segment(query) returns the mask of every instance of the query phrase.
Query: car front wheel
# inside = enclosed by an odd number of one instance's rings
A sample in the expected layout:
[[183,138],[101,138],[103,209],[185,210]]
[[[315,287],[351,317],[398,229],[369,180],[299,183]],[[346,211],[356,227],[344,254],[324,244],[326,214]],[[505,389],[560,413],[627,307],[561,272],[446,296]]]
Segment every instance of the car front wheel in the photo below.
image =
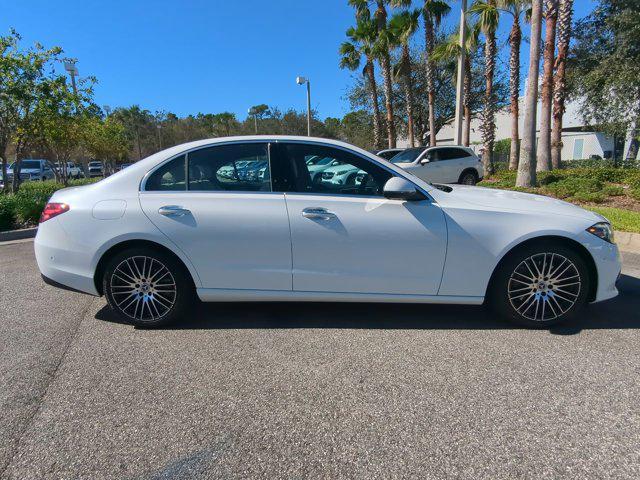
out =
[[530,327],[546,327],[566,321],[574,317],[587,303],[590,279],[587,266],[582,256],[564,245],[543,244],[524,248],[510,255],[499,268],[490,287],[489,300],[498,312],[513,322]]
[[112,310],[123,320],[144,327],[157,327],[166,325],[180,319],[194,302],[194,289],[189,275],[184,266],[172,256],[160,251],[142,248],[134,248],[117,253],[108,263],[103,278],[103,291]]

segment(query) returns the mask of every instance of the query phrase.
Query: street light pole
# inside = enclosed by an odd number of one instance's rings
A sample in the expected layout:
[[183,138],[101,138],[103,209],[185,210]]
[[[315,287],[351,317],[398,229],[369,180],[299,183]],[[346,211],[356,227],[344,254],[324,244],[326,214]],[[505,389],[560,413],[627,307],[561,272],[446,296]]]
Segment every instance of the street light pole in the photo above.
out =
[[70,74],[73,92],[77,96],[76,76],[79,72],[75,61],[71,60],[64,60],[64,66],[66,71]]
[[296,78],[296,82],[298,85],[302,85],[306,83],[307,89],[307,132],[308,136],[311,136],[311,99],[310,80],[304,77],[299,76]]
[[460,52],[458,60],[457,73],[456,96],[454,135],[456,145],[462,145],[462,140],[463,104],[464,100],[464,77],[466,50],[466,39],[467,35],[466,20],[467,0],[462,0],[461,3],[459,44]]

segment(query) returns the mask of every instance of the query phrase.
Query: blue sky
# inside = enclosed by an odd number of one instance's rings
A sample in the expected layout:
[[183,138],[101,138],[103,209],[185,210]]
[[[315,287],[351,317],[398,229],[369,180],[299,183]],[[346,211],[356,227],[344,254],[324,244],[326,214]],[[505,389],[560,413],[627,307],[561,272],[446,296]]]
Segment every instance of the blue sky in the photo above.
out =
[[[181,115],[200,112],[232,111],[243,119],[249,106],[262,103],[282,108],[306,109],[305,89],[294,84],[296,75],[307,75],[312,81],[312,106],[322,117],[343,115],[350,110],[345,95],[353,74],[339,69],[337,51],[346,30],[353,22],[353,11],[344,0],[120,0],[102,1],[0,0],[5,33],[11,26],[22,34],[25,45],[38,41],[47,46],[62,46],[67,56],[78,58],[79,74],[97,76],[96,100],[99,104],[113,107],[137,104],[152,111],[165,110]],[[576,16],[584,16],[592,7],[592,0],[576,1]],[[453,28],[458,22],[456,14],[452,13],[445,22],[444,28]],[[502,33],[508,30],[510,20],[504,19]],[[528,55],[528,45],[523,45],[523,61]],[[508,50],[502,48],[503,61]],[[451,1],[454,13],[458,4]],[[424,36],[419,32],[417,42]]]

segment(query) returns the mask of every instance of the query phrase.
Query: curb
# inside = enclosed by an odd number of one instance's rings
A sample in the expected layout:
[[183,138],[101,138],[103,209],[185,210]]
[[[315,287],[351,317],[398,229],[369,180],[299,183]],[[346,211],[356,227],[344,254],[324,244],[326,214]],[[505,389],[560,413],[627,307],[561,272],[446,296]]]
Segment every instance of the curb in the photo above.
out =
[[[640,234],[620,231],[615,231],[614,234],[616,243],[621,251],[640,254]],[[35,238],[37,231],[37,227],[1,232],[0,233],[0,242],[4,242],[24,239]]]
[[615,230],[614,235],[615,241],[621,251],[632,253],[636,253],[640,254],[640,234],[628,232],[616,231]]
[[10,241],[17,240],[26,239],[35,237],[37,232],[37,227],[30,228],[0,232],[0,242]]

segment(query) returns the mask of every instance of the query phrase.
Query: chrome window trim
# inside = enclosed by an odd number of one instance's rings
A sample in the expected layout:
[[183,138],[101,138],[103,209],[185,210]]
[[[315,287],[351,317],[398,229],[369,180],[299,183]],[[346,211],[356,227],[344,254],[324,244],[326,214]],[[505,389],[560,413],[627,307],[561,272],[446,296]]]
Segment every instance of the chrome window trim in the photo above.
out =
[[[270,144],[283,144],[290,143],[321,146],[338,149],[361,158],[361,159],[371,162],[387,171],[393,176],[399,176],[410,182],[422,193],[426,196],[429,201],[435,203],[435,199],[424,189],[420,185],[415,184],[413,180],[395,171],[377,159],[375,154],[371,154],[371,157],[343,146],[320,141],[296,139],[289,140],[277,139],[271,139],[267,138],[263,139],[239,140],[215,142],[208,144],[190,148],[182,151],[156,165],[144,175],[140,183],[139,189],[139,193],[155,193],[153,192],[165,193],[169,192],[178,194],[182,192],[187,193],[196,191],[188,189],[186,177],[185,190],[163,191],[146,191],[146,183],[149,176],[158,169],[167,163],[183,155],[185,156],[185,165],[188,166],[188,153],[217,146],[241,144],[258,143],[266,144],[270,170],[271,168],[271,153]],[[203,191],[209,193],[228,193],[235,194],[258,193],[255,191],[237,191],[218,190],[214,191]],[[274,192],[272,183],[273,179],[270,177],[271,191],[263,193],[284,193],[307,194],[316,194],[318,193],[295,192]],[[358,198],[386,198],[379,196],[358,196]],[[423,155],[430,149],[428,148],[421,154]],[[344,195],[332,195],[335,196],[340,196],[344,197]],[[381,158],[384,162],[389,162]]]
[[[248,144],[259,143],[267,145],[267,152],[270,171],[271,169],[271,162],[269,144],[274,142],[266,140],[247,140],[245,141],[239,140],[231,141],[216,142],[191,148],[180,152],[156,165],[144,175],[140,182],[139,189],[139,193],[148,192],[157,192],[152,190],[147,192],[146,187],[146,183],[149,177],[158,169],[167,163],[181,156],[185,156],[185,190],[176,190],[158,191],[161,192],[192,192],[195,190],[189,190],[188,185],[188,157],[190,153],[200,150],[218,146],[242,144]],[[239,193],[256,192],[254,191],[240,191],[216,190],[210,192],[220,192]],[[273,192],[272,181],[270,178],[271,191]]]

